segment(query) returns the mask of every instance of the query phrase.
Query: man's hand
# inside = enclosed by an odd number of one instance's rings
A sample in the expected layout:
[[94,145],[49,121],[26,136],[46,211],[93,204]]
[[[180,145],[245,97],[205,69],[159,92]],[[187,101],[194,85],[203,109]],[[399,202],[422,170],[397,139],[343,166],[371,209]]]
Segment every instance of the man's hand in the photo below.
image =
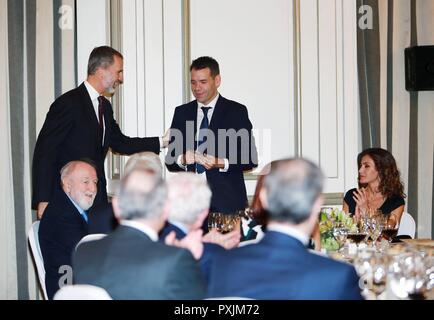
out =
[[182,156],[182,163],[185,167],[185,165],[190,165],[195,163],[195,153],[193,151],[189,150]]
[[163,146],[161,147],[166,148],[167,148],[168,144],[169,146],[170,138],[170,127],[165,133],[162,138]]
[[217,244],[223,247],[227,250],[237,247],[239,245],[241,236],[240,231],[238,228],[234,228],[236,229],[226,234],[222,234],[215,229],[211,229],[203,238],[203,242],[205,242]]
[[200,164],[205,167],[206,171],[214,168],[224,168],[225,164],[223,159],[217,158],[210,155],[201,154],[197,152],[195,154],[195,158],[197,163]]
[[190,251],[195,259],[198,260],[200,259],[203,253],[204,247],[202,241],[202,236],[203,232],[200,228],[199,230],[190,231],[185,237],[180,240],[176,239],[176,235],[174,231],[170,232],[165,239],[165,244],[182,248],[184,248]]
[[43,214],[48,204],[48,202],[39,202],[37,208],[37,216],[38,220],[42,219]]

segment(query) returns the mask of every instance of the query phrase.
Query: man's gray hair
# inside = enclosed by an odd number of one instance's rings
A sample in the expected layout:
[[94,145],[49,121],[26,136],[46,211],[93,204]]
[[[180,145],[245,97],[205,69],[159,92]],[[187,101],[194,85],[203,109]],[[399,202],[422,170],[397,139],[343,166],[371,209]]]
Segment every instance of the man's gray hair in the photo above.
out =
[[[167,200],[167,186],[161,176],[149,170],[140,167],[130,171],[130,172],[121,179],[121,184],[118,193],[118,204],[120,212],[119,214],[120,218],[126,220],[149,219],[157,218],[162,214],[164,206]],[[146,176],[142,182],[150,185],[147,192],[143,192],[142,190],[137,190],[129,185],[128,182],[129,178],[136,173],[144,173]]]
[[108,46],[101,46],[99,47],[95,47],[92,51],[89,57],[87,75],[91,75],[95,74],[98,68],[106,69],[114,63],[114,56],[118,56],[119,58],[123,59],[122,54],[118,51]]
[[320,168],[310,161],[299,158],[297,159],[287,159],[276,161],[275,166],[265,178],[264,184],[267,196],[267,209],[271,220],[298,224],[308,219],[312,211],[313,206],[316,200],[321,194],[323,186],[323,175]]
[[131,156],[125,165],[124,170],[124,174],[126,175],[137,167],[139,166],[146,169],[154,172],[160,176],[162,176],[163,170],[162,164],[159,156],[152,152],[146,151],[148,152],[143,152],[137,153]]
[[61,168],[60,173],[61,181],[62,181],[68,177],[70,175],[71,175],[77,165],[81,163],[85,163],[89,165],[94,168],[97,173],[97,169],[96,166],[93,161],[89,159],[83,158],[84,159],[77,160],[73,160],[67,163]]
[[189,225],[195,222],[199,214],[205,210],[209,209],[211,197],[211,191],[204,179],[192,173],[178,173],[170,179],[168,183],[170,207],[169,219]]

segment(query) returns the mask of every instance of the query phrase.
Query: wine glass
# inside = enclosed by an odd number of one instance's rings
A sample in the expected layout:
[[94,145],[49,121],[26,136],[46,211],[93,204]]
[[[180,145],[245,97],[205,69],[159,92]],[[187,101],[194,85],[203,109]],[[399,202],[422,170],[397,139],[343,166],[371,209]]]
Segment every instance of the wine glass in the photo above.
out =
[[337,223],[333,229],[333,235],[337,242],[339,246],[339,249],[341,249],[344,245],[346,241],[348,233],[348,228],[347,228],[341,223]]
[[355,232],[350,232],[347,234],[347,238],[356,244],[358,244],[361,242],[366,240],[368,234],[366,228],[367,227],[366,222],[366,218],[361,216],[357,217],[353,217],[355,223],[357,227],[357,231]]
[[394,215],[390,214],[388,214],[385,219],[386,220],[382,232],[382,237],[388,240],[389,244],[392,242],[393,238],[397,236],[398,231],[399,227],[399,221],[396,221]]
[[223,226],[223,214],[219,212],[212,212],[209,214],[208,221],[208,229],[210,230],[214,228],[218,230],[216,231],[221,231],[221,230]]

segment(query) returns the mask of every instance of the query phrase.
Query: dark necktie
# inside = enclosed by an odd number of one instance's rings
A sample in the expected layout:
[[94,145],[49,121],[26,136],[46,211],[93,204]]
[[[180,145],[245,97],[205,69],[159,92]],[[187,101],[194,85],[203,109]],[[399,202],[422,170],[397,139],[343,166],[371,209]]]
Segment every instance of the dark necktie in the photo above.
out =
[[103,140],[104,126],[104,106],[103,102],[104,98],[101,96],[99,96],[98,99],[99,104],[98,107],[98,122],[99,120],[100,133]]
[[[204,114],[204,116],[200,125],[199,133],[198,146],[197,148],[198,152],[203,153],[206,149],[206,145],[203,145],[206,141],[207,140],[206,136],[206,132],[209,126],[208,111],[212,108],[208,107],[201,107],[202,110]],[[205,167],[199,164],[196,164],[196,169],[197,173],[202,173],[205,171]],[[201,147],[202,144],[203,146]]]

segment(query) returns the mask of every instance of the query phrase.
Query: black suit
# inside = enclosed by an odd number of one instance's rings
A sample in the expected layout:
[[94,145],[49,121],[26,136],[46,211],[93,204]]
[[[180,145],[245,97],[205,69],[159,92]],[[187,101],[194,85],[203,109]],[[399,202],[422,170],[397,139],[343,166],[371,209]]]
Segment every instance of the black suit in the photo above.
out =
[[93,160],[97,166],[98,184],[98,192],[94,202],[94,206],[107,202],[106,183],[104,168],[104,160],[109,148],[116,152],[123,154],[131,154],[143,151],[152,151],[158,154],[160,146],[158,137],[150,138],[131,138],[123,135],[113,116],[112,106],[108,100],[104,98],[104,105],[105,111],[104,116],[105,128],[104,145],[102,145],[102,138],[97,117],[94,110],[91,99],[83,82],[80,86],[60,96],[51,106],[37,140],[33,158],[33,197],[32,202],[35,209],[39,202],[49,202],[55,189],[60,189],[60,169],[70,161],[85,158]]
[[[251,134],[252,125],[248,117],[247,108],[243,105],[219,96],[208,128],[214,133],[215,139],[214,150],[208,149],[207,154],[220,158],[225,158],[229,160],[229,168],[227,172],[220,172],[218,168],[211,169],[206,171],[206,177],[212,192],[212,196],[210,210],[228,213],[232,213],[237,210],[244,209],[248,204],[245,184],[244,182],[243,171],[252,169],[257,166],[257,153],[253,137]],[[176,162],[178,156],[184,153],[188,150],[196,150],[196,145],[195,141],[186,139],[196,137],[198,102],[195,100],[187,104],[176,107],[172,122],[171,129],[177,129],[182,135],[182,143],[176,140],[178,137],[171,131],[171,142],[169,146],[169,151],[166,157],[166,165],[169,171],[184,171]],[[243,129],[247,136],[245,148],[241,148],[241,139],[237,138],[235,148],[231,151],[229,138],[219,137],[218,129],[239,131]],[[194,135],[187,133],[187,122],[194,123]],[[186,166],[188,171],[195,172],[195,165]],[[224,148],[219,148],[219,144],[226,147]]]
[[58,281],[63,274],[59,274],[59,268],[64,265],[71,266],[71,255],[76,245],[82,237],[88,234],[88,225],[72,202],[63,191],[57,191],[51,200],[45,211],[40,223],[39,232],[39,238],[46,274],[45,281],[48,297],[51,299],[59,288]]
[[[224,250],[223,247],[213,243],[208,243],[203,243],[204,249],[201,257],[199,263],[203,278],[206,284],[209,282],[211,265],[214,253],[219,250]],[[165,239],[170,232],[174,231],[176,235],[176,239],[181,240],[186,236],[185,232],[176,226],[169,222],[167,222],[164,228],[160,232],[159,236],[159,240],[164,243]]]
[[198,265],[189,251],[175,247],[168,246],[159,242],[154,242],[143,232],[131,227],[120,225],[114,232],[101,240],[84,243],[79,246],[73,257],[74,279],[75,283],[96,285],[105,289],[113,299],[144,299],[148,300],[159,299],[203,299],[205,291]]

